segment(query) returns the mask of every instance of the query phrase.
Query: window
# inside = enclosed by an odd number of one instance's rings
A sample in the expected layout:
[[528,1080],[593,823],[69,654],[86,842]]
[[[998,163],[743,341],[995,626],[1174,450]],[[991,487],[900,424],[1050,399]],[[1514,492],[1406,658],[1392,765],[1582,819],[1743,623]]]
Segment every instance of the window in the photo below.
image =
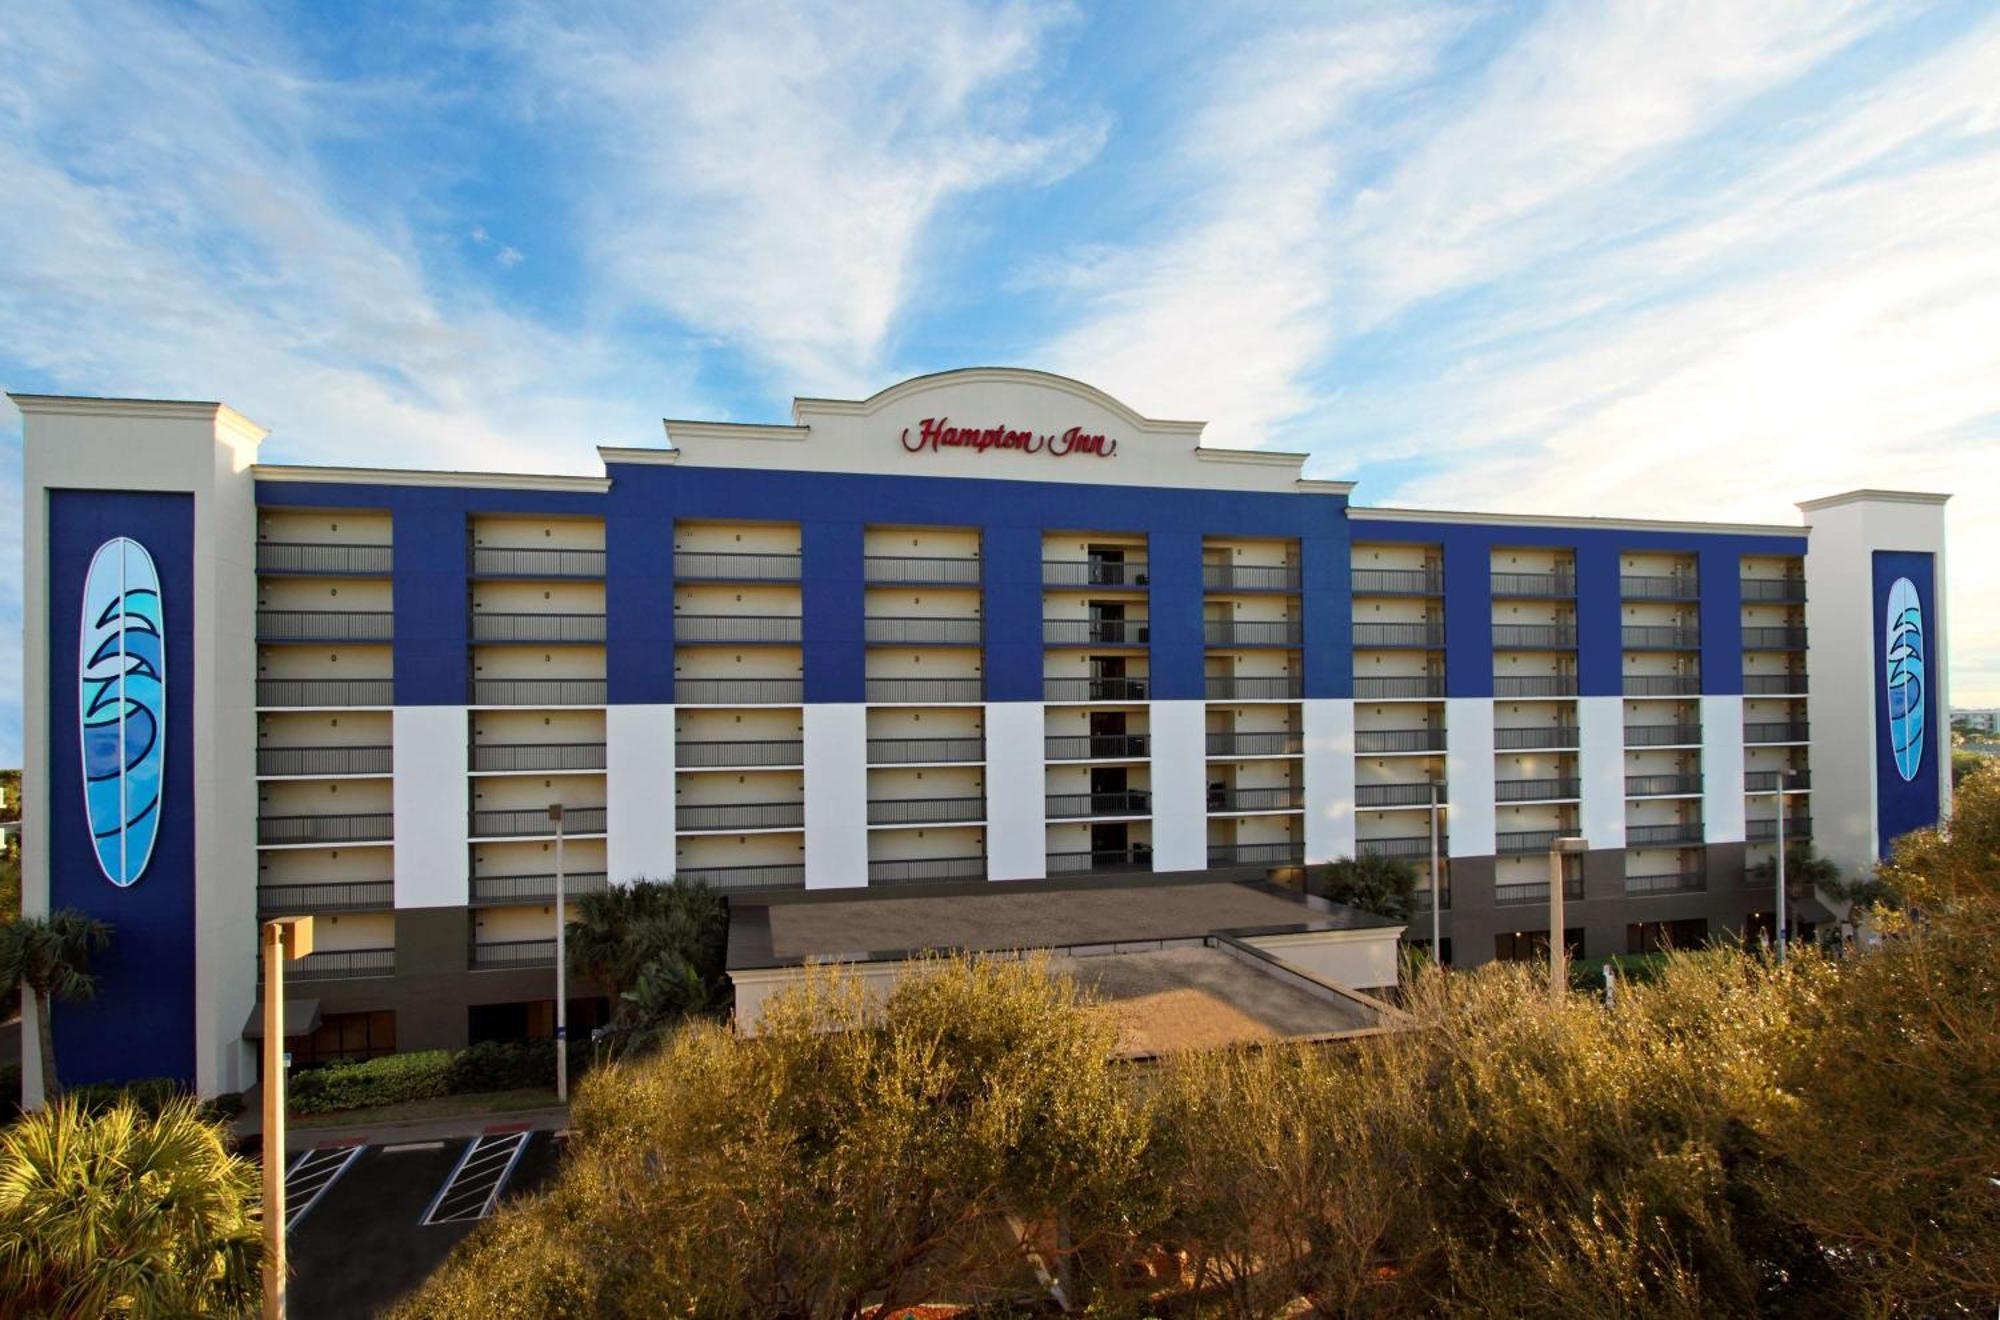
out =
[[328,1014],[324,1016],[319,1027],[308,1036],[289,1037],[286,1043],[294,1070],[337,1062],[359,1062],[396,1052],[396,1013],[392,1010]]
[[[1548,931],[1543,930],[1498,933],[1495,937],[1495,959],[1501,961],[1532,962],[1548,960],[1549,955]],[[1567,958],[1576,959],[1584,956],[1584,928],[1565,928],[1564,937]]]
[[1627,954],[1648,954],[1673,949],[1687,950],[1700,948],[1708,941],[1708,925],[1705,917],[1678,920],[1630,923],[1627,928]]

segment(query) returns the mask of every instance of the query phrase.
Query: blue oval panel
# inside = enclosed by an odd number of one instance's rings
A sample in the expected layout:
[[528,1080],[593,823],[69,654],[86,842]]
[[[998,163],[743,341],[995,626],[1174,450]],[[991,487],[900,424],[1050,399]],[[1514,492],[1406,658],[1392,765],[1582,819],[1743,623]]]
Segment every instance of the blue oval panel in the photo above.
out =
[[100,867],[114,886],[129,887],[144,873],[156,842],[163,798],[165,693],[163,617],[159,577],[149,552],[136,541],[119,536],[104,543],[94,554],[84,583],[79,658],[81,752],[87,812]]
[[1906,577],[1897,579],[1889,588],[1885,613],[1885,692],[1891,750],[1899,776],[1906,782],[1913,780],[1921,768],[1925,741],[1925,633],[1921,602],[1914,584]]

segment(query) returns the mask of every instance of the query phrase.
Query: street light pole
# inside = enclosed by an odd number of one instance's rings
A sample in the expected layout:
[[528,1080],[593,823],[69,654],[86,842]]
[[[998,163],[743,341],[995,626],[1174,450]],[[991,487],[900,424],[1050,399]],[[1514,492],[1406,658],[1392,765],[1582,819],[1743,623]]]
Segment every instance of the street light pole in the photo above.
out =
[[564,886],[564,808],[560,803],[549,806],[549,815],[555,827],[555,882],[554,886],[555,942],[555,1023],[556,1088],[559,1103],[566,1104],[568,1099],[566,1005],[566,921]]
[[313,945],[313,917],[303,916],[267,920],[261,929],[264,994],[262,1166],[264,1258],[262,1276],[264,1320],[282,1320],[286,1312],[285,1181],[286,1168],[285,1091],[284,961],[310,955]]
[[1430,898],[1432,933],[1431,952],[1434,964],[1440,967],[1444,965],[1441,948],[1441,908],[1439,826],[1440,784],[1436,774],[1432,773],[1429,778],[1430,802],[1429,833]]
[[1567,999],[1567,951],[1563,936],[1565,927],[1564,858],[1570,854],[1580,854],[1587,850],[1587,841],[1580,837],[1559,837],[1552,840],[1549,855],[1550,892],[1549,905],[1550,937],[1550,995],[1552,1004],[1559,1006]]
[[1775,921],[1776,927],[1776,960],[1781,967],[1786,962],[1788,929],[1785,824],[1786,808],[1786,784],[1796,776],[1796,768],[1787,766],[1776,771],[1774,794],[1776,810],[1775,835],[1776,856],[1775,863],[1776,895]]

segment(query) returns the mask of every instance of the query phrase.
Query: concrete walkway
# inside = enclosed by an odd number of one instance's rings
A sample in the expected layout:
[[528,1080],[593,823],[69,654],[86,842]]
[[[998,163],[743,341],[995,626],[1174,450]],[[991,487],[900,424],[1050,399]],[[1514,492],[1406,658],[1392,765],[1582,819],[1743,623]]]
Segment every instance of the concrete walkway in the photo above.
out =
[[[523,1126],[537,1130],[561,1131],[568,1127],[569,1107],[553,1105],[541,1108],[493,1112],[485,1111],[402,1120],[369,1120],[363,1117],[353,1122],[303,1127],[295,1120],[286,1126],[287,1153],[302,1151],[318,1145],[358,1141],[372,1146],[475,1136],[493,1126]],[[259,1139],[262,1131],[261,1096],[255,1090],[245,1093],[246,1109],[233,1126],[239,1138]]]

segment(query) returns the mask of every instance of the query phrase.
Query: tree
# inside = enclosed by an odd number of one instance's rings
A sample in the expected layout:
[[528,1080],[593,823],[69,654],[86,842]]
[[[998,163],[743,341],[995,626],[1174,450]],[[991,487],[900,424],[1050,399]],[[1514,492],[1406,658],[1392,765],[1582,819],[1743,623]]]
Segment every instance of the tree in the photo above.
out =
[[644,1029],[706,1009],[720,997],[723,984],[723,954],[727,933],[727,909],[720,895],[705,883],[677,878],[667,883],[644,879],[580,896],[567,933],[569,968],[573,974],[595,981],[612,1001],[615,1025]]
[[[1811,839],[1797,839],[1786,842],[1786,872],[1788,888],[1803,886],[1837,893],[1844,887],[1839,866],[1831,860],[1821,857]],[[1746,879],[1755,883],[1775,883],[1776,868],[1775,859],[1766,859],[1746,869]]]
[[59,1091],[52,1037],[51,1004],[56,999],[81,1001],[93,998],[98,983],[89,970],[91,958],[107,949],[112,931],[111,925],[73,910],[63,909],[44,917],[23,918],[0,926],[0,986],[32,993],[36,1002],[44,1094],[53,1098]]
[[229,1152],[222,1123],[203,1120],[193,1099],[183,1097],[150,1116],[129,1102],[94,1115],[71,1101],[60,1101],[0,1133],[0,1314],[96,1317],[100,1315],[173,1316],[244,1314],[257,1302],[262,1253],[259,1216],[260,1179],[254,1164]]
[[1411,911],[1418,877],[1416,869],[1407,859],[1389,857],[1376,853],[1364,853],[1359,858],[1338,860],[1308,874],[1308,892],[1347,905],[1394,919],[1405,919]]

